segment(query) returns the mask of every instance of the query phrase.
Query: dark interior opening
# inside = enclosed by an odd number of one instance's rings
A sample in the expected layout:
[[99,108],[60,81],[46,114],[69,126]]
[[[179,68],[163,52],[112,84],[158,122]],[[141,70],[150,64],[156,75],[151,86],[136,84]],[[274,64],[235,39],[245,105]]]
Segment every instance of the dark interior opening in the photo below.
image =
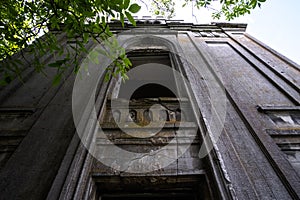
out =
[[151,98],[166,97],[175,98],[177,97],[173,94],[179,91],[177,87],[177,83],[175,80],[174,73],[172,70],[172,66],[170,57],[169,52],[161,50],[151,50],[150,53],[148,50],[136,51],[131,52],[127,55],[130,59],[132,63],[132,69],[128,71],[127,75],[130,78],[121,84],[118,96],[118,98],[131,99]]
[[145,84],[136,90],[132,95],[130,99],[134,99],[149,98],[154,98],[165,97],[176,98],[175,94],[169,89],[167,87],[157,84]]
[[190,193],[172,193],[160,194],[150,193],[147,193],[143,194],[134,194],[122,195],[104,196],[100,199],[103,200],[120,200],[118,199],[127,200],[197,200],[197,197],[194,195]]
[[[198,175],[193,175],[169,176],[150,177],[152,176],[138,177],[122,177],[112,176],[102,177],[96,180],[98,191],[97,198],[95,199],[102,200],[120,200],[118,199],[127,200],[211,200],[210,196],[208,186],[206,179],[204,175]],[[153,182],[153,178],[155,178],[157,182]]]

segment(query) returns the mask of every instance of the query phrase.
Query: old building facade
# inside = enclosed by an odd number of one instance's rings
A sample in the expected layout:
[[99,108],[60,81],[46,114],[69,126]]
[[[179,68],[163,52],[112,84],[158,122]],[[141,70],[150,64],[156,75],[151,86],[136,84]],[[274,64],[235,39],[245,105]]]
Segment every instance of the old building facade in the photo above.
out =
[[[109,81],[104,81],[104,68],[112,63],[109,59],[102,58],[100,63],[88,64],[88,70],[83,70],[81,76],[77,76],[70,71],[56,88],[51,85],[52,79],[33,72],[27,61],[23,70],[24,84],[17,79],[1,89],[0,98],[0,146],[1,150],[0,165],[0,199],[100,199],[104,200],[123,199],[280,199],[300,199],[300,66],[271,49],[245,33],[246,24],[216,23],[200,25],[171,20],[143,19],[137,21],[136,28],[126,22],[124,27],[117,21],[110,23],[111,29],[126,52],[132,63],[132,69],[128,72],[129,80],[124,82],[118,77],[111,77]],[[58,40],[66,45],[70,42],[64,34],[57,33]],[[91,52],[97,50],[98,45],[90,41],[87,46]],[[45,64],[54,59],[50,54],[41,58]],[[56,72],[52,69],[45,69],[48,76],[54,76]]]

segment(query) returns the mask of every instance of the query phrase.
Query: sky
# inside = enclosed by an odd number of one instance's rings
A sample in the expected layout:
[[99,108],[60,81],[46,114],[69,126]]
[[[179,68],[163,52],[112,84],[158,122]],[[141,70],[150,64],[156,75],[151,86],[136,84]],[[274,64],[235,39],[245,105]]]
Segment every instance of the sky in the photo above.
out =
[[261,9],[254,10],[252,14],[249,17],[248,22],[248,26],[246,32],[255,37],[272,48],[297,63],[300,64],[300,2],[299,0],[267,0],[265,4]]
[[[300,0],[268,0],[264,3],[263,3],[261,8],[257,8],[251,12],[251,14],[239,18],[230,22],[234,22],[246,23],[248,24],[246,32],[278,52],[300,65]],[[176,15],[174,19],[183,19],[187,22],[200,23],[209,23],[217,20],[211,19],[211,14],[214,10],[205,9],[197,10],[195,7],[193,10],[191,4],[184,8],[181,7],[181,3],[176,4]],[[143,15],[146,15],[144,10],[142,10]],[[216,3],[213,7],[219,7]],[[219,21],[225,21],[224,19]]]

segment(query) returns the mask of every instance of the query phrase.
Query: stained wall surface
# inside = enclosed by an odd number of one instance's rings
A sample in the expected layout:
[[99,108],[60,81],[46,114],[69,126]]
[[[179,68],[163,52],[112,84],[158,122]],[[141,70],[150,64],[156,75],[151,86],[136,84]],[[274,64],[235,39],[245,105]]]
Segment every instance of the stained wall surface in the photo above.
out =
[[[120,43],[129,51],[143,50],[143,55],[169,52],[171,62],[161,59],[160,63],[170,65],[185,76],[189,83],[185,95],[191,97],[189,106],[196,118],[191,126],[199,125],[199,138],[207,136],[213,138],[213,150],[204,158],[199,159],[197,155],[203,139],[196,141],[189,152],[178,160],[184,164],[175,164],[168,168],[170,173],[160,174],[162,176],[180,176],[180,171],[190,166],[189,175],[198,175],[205,178],[209,192],[204,193],[214,199],[300,199],[300,67],[245,33],[246,24],[221,24],[199,25],[167,20],[139,20],[136,27],[126,23],[124,28],[117,22],[110,23],[111,29],[119,37]],[[100,185],[107,180],[99,178],[106,174],[115,178],[122,176],[105,168],[89,154],[76,133],[72,110],[72,95],[75,78],[71,68],[58,86],[52,86],[52,78],[56,73],[55,69],[46,68],[47,77],[34,72],[28,63],[24,61],[23,83],[16,79],[6,86],[1,88],[0,97],[0,199],[94,199],[99,198],[97,190],[108,185]],[[105,81],[100,77],[95,103],[100,115],[109,109],[107,102],[116,97],[111,88],[117,84],[118,80]],[[87,124],[85,129],[95,133],[95,123],[104,123],[97,120]],[[58,40],[67,46],[68,37],[61,33],[57,33]],[[82,90],[83,101],[91,90],[87,81],[86,89]],[[53,61],[53,55],[44,55],[45,64]],[[86,47],[92,49],[97,45],[91,41]],[[139,144],[132,143],[128,148],[139,148]],[[106,124],[108,130],[118,131]],[[176,135],[175,129],[166,133]],[[215,128],[215,124],[219,124],[222,129]],[[150,184],[151,180],[146,178],[145,183]],[[194,182],[195,177],[186,178]],[[154,175],[144,174],[145,178]],[[28,55],[29,63],[33,59]],[[119,179],[113,183],[122,183]],[[173,182],[177,186],[182,182]],[[136,60],[136,65],[143,61]],[[85,105],[79,105],[84,109]],[[126,178],[131,176],[125,174]]]

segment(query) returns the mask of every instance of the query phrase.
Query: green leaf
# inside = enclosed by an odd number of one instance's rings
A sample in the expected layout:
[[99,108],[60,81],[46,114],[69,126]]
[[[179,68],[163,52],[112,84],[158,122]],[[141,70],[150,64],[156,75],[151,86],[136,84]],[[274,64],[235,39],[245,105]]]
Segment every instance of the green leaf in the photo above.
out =
[[136,21],[135,20],[129,12],[125,11],[125,14],[129,21],[135,26],[136,26]]
[[83,33],[83,39],[84,43],[88,42],[89,36],[89,34],[87,33]]
[[124,9],[127,9],[129,7],[130,1],[131,0],[124,0]]
[[110,78],[111,73],[107,71],[105,75],[105,79],[104,77],[105,82],[107,82],[111,79]]
[[83,14],[88,17],[93,17],[94,15],[94,13],[93,12],[85,11],[84,10]]
[[124,14],[122,12],[120,15],[120,20],[122,24],[122,27],[124,27]]
[[113,0],[115,4],[123,5],[121,4],[123,4],[123,0]]
[[62,65],[56,62],[55,63],[51,63],[47,65],[50,67],[52,67],[57,68],[61,66]]
[[[123,9],[121,5],[115,4],[113,5],[111,5],[111,9],[119,13],[121,13]],[[115,16],[113,15],[112,15],[113,17]]]
[[251,0],[250,4],[254,9],[257,5],[257,0]]
[[141,8],[142,7],[137,4],[133,4],[129,7],[129,11],[132,13],[137,13]]
[[60,83],[62,76],[62,74],[60,73],[58,74],[56,74],[52,82],[52,85],[56,86]]
[[129,77],[126,75],[128,74],[122,73],[122,79],[124,83],[126,81],[124,80],[129,80]]

